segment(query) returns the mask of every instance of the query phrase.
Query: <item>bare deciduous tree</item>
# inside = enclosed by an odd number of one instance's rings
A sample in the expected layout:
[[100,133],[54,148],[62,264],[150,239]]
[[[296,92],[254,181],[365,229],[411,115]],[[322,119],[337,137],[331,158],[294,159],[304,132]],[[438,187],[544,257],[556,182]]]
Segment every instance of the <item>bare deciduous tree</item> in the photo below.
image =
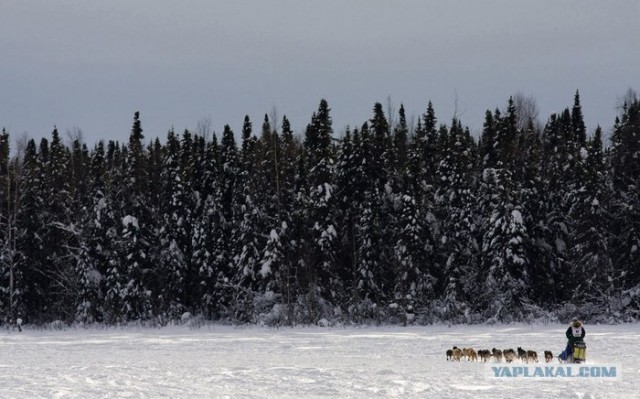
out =
[[67,137],[71,143],[75,141],[76,140],[81,143],[84,143],[84,135],[82,131],[79,127],[75,126],[70,130],[67,130],[66,133]]
[[408,119],[408,128],[409,132],[408,133],[409,137],[414,137],[418,119],[415,113],[411,113],[411,114]]
[[516,92],[512,97],[516,111],[516,124],[518,129],[522,130],[528,127],[530,122],[534,125],[534,129],[539,130],[542,126],[538,119],[540,113],[535,97],[526,95],[521,92]]
[[271,125],[273,131],[277,132],[279,129],[279,119],[280,121],[279,113],[277,108],[274,104],[269,114],[269,118],[271,122],[272,127]]
[[207,116],[202,118],[197,122],[196,131],[197,134],[202,137],[208,142],[212,134],[212,122],[211,117]]
[[386,101],[386,116],[390,132],[393,132],[396,126],[396,109],[394,104],[390,95],[388,95]]
[[617,98],[616,105],[616,111],[617,109],[620,116],[624,113],[625,104],[627,106],[635,102],[639,102],[639,97],[637,92],[632,88],[628,88],[624,95]]

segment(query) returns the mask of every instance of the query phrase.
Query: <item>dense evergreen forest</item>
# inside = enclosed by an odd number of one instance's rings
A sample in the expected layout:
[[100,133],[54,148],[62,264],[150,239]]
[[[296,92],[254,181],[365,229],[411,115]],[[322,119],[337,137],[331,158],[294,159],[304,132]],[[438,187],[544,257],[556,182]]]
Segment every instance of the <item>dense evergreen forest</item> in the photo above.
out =
[[19,319],[36,326],[48,322],[163,325],[180,319],[186,311],[207,320],[274,325],[342,323],[466,323],[553,320],[579,315],[589,321],[632,321],[640,318],[640,103],[636,97],[626,102],[612,128],[609,142],[603,143],[602,129],[587,133],[577,92],[573,106],[552,115],[542,125],[524,117],[511,98],[502,110],[487,111],[481,135],[476,139],[458,118],[440,123],[431,103],[415,123],[409,123],[402,107],[393,116],[376,102],[371,119],[338,135],[334,132],[328,103],[323,99],[303,132],[294,133],[286,117],[274,122],[267,115],[257,128],[247,116],[241,132],[235,134],[227,125],[220,136],[170,130],[164,139],[145,139],[141,116],[135,112],[129,143],[99,142],[91,147],[78,138],[65,145],[57,130],[41,141],[29,140],[23,149],[10,151],[10,135],[4,130],[0,136],[0,323],[7,326]]

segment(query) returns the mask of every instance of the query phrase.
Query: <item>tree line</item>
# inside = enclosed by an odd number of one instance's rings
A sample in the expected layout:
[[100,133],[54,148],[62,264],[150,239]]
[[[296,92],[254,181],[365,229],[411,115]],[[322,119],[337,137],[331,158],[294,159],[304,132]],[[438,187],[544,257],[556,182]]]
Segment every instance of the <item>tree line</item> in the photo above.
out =
[[140,115],[136,111],[128,143],[100,141],[91,148],[79,138],[65,145],[57,129],[41,141],[29,140],[19,156],[11,156],[9,133],[0,134],[0,323],[8,326],[17,322],[40,324],[56,320],[79,324],[170,323],[188,312],[210,320],[277,325],[317,323],[466,323],[526,321],[579,315],[590,320],[637,320],[640,312],[640,101],[632,95],[614,122],[609,145],[604,145],[601,127],[587,133],[577,92],[572,107],[551,115],[543,126],[520,112],[511,98],[504,109],[487,110],[481,135],[476,139],[458,118],[440,124],[431,103],[412,127],[401,105],[397,115],[388,115],[380,103],[374,105],[371,119],[335,137],[328,103],[322,99],[304,132],[294,133],[286,116],[276,122],[266,116],[258,130],[247,116],[238,136],[226,125],[220,137],[170,130],[165,139],[145,140]]

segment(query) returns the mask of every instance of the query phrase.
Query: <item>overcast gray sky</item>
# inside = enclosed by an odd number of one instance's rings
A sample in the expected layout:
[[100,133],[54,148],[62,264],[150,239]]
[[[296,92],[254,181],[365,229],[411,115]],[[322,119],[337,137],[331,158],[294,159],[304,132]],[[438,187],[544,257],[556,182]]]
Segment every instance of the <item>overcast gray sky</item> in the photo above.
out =
[[543,119],[571,104],[575,90],[580,90],[586,122],[591,131],[598,123],[607,128],[614,122],[616,100],[630,87],[640,89],[640,1],[634,0],[495,0],[437,1],[327,0],[323,1],[279,0],[214,1],[122,0],[96,1],[77,0],[0,0],[0,123],[15,137],[25,132],[33,138],[48,137],[55,124],[63,134],[77,126],[91,145],[100,139],[127,140],[135,110],[140,112],[146,138],[165,137],[168,129],[196,128],[198,120],[209,117],[218,135],[227,123],[238,133],[245,113],[250,116],[258,130],[264,115],[276,107],[280,115],[286,114],[298,131],[306,125],[323,97],[329,102],[337,134],[347,125],[356,126],[370,118],[375,101],[385,102],[389,95],[395,104],[403,103],[409,115],[420,115],[432,99],[439,121],[448,123],[456,107],[464,123],[479,131],[486,108],[504,107],[508,97],[518,91],[536,97]]

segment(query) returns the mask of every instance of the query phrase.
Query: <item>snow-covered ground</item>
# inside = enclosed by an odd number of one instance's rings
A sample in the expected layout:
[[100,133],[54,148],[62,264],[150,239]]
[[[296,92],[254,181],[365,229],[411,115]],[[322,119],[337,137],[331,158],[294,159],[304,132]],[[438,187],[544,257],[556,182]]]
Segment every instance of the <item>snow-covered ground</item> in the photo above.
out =
[[185,326],[156,329],[123,328],[53,331],[0,332],[0,398],[317,398],[374,398],[378,397],[465,398],[640,398],[640,389],[637,382],[640,377],[640,329],[638,325],[587,326],[588,362],[620,365],[623,374],[615,380],[589,379],[488,379],[486,365],[481,363],[445,361],[445,350],[455,345],[480,349],[524,347],[538,351],[551,350],[556,354],[563,348],[565,325],[518,325],[513,326],[463,326],[328,328],[288,328],[272,329],[256,327],[240,328],[216,326],[192,330]]

